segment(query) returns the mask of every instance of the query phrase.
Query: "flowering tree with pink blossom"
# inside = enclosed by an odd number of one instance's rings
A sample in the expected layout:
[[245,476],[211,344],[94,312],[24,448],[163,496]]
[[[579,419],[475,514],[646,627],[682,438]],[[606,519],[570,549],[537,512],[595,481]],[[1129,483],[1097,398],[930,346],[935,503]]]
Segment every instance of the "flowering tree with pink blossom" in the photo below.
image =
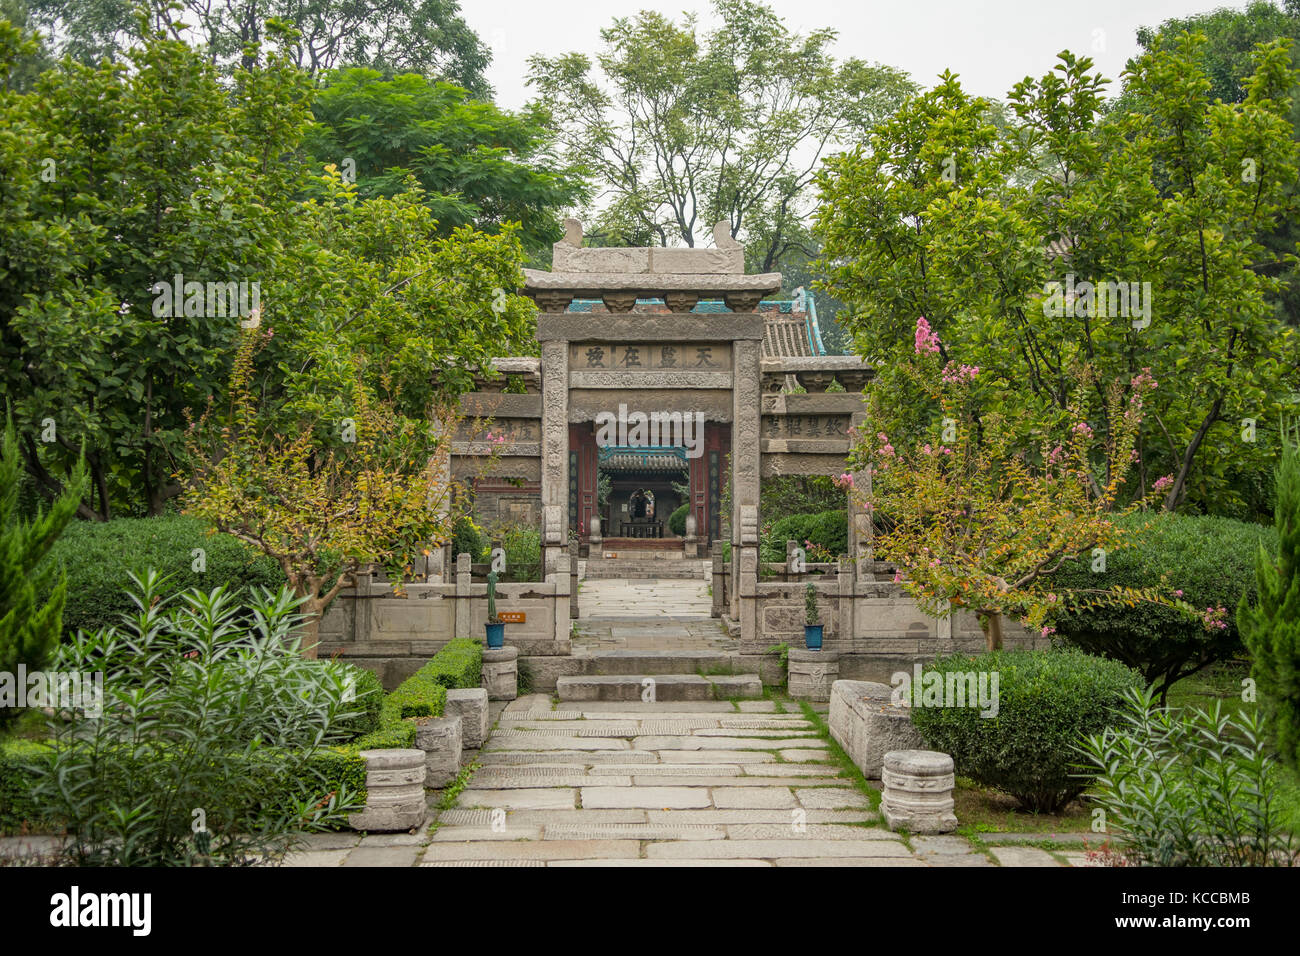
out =
[[896,446],[878,425],[888,420],[883,409],[892,397],[876,385],[867,392],[867,424],[859,430],[855,465],[872,473],[871,491],[854,491],[877,525],[876,553],[900,568],[897,580],[930,613],[944,616],[952,605],[979,613],[990,650],[1002,647],[1002,617],[1010,615],[1043,635],[1052,633],[1051,620],[1061,609],[1100,603],[1154,601],[1195,613],[1181,601],[1156,589],[1102,588],[1062,592],[1044,579],[1069,559],[1095,559],[1123,545],[1124,532],[1113,521],[1114,516],[1142,506],[1159,491],[1124,506],[1120,497],[1132,465],[1144,401],[1158,385],[1146,370],[1106,388],[1104,415],[1112,424],[1101,441],[1089,423],[1089,399],[1098,389],[1088,367],[1077,367],[1067,424],[1054,427],[1003,412],[980,414],[976,397],[980,368],[943,360],[940,340],[923,317],[916,322],[913,354],[900,370],[931,403],[932,435],[918,437],[912,449]]

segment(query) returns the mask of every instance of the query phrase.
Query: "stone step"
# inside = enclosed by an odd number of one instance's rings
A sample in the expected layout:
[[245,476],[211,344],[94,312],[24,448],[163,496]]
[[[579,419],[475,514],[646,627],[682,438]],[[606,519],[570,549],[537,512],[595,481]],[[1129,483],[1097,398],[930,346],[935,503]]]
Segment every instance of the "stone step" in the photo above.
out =
[[685,562],[673,562],[665,561],[652,563],[648,562],[635,564],[609,561],[598,564],[588,564],[583,580],[635,579],[640,580],[664,579],[691,580],[698,579],[702,581],[707,577],[703,569],[691,566]]
[[647,651],[639,650],[596,650],[582,655],[584,662],[589,662],[583,669],[594,675],[698,674],[702,670],[707,672],[724,671],[736,674],[742,666],[738,654],[720,651],[698,650]]
[[[561,701],[652,701],[725,700],[738,697],[761,697],[762,685],[758,674],[722,675],[704,677],[694,674],[632,674],[628,675],[599,675],[559,677],[557,681],[556,692]],[[647,694],[653,689],[653,697]],[[653,681],[653,686],[644,682]]]

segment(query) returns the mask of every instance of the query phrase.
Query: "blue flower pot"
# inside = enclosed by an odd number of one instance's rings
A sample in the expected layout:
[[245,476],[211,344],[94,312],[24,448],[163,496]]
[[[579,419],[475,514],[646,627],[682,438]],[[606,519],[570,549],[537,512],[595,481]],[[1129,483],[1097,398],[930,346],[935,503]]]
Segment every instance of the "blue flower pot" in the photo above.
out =
[[822,649],[823,631],[824,625],[805,625],[805,642],[807,650],[818,650]]
[[502,648],[504,644],[504,623],[485,623],[486,633],[487,648]]

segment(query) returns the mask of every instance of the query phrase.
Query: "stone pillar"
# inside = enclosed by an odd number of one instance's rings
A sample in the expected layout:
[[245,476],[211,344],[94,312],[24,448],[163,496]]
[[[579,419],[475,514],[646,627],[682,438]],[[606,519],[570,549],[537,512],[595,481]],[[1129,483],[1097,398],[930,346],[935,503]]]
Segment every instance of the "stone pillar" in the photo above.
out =
[[461,721],[462,747],[469,749],[479,749],[487,737],[489,726],[488,693],[483,687],[477,688],[451,689],[447,691],[445,715],[459,717]]
[[601,521],[600,515],[593,515],[591,521],[591,525],[589,537],[589,556],[595,556],[599,559],[603,544]]
[[431,788],[442,788],[451,783],[459,773],[462,748],[462,720],[459,715],[417,720],[416,745],[424,754],[426,769],[425,786]]
[[794,698],[823,702],[831,700],[831,689],[839,674],[840,656],[834,651],[791,648],[788,652],[788,693]]
[[569,615],[569,619],[578,619],[579,615],[578,603],[579,583],[579,562],[578,549],[575,543],[571,550],[569,558],[569,579],[570,586]]
[[542,424],[541,500],[545,522],[547,509],[556,508],[561,517],[562,527],[555,529],[561,542],[568,538],[565,529],[567,525],[569,462],[568,383],[568,341],[547,341],[542,343]]
[[684,551],[684,557],[688,559],[693,559],[698,557],[698,547],[697,524],[696,519],[693,513],[688,512],[685,520]]
[[353,830],[378,832],[410,830],[423,824],[427,814],[427,802],[424,790],[427,772],[424,752],[417,749],[381,749],[361,751],[360,755],[366,762],[366,782],[367,796],[365,810],[349,815],[349,825]]
[[955,783],[954,764],[951,756],[943,753],[921,750],[900,750],[885,753],[882,775],[883,790],[880,808],[888,829],[896,831],[903,828],[914,834],[933,834],[950,832],[956,829],[953,793]]
[[497,649],[485,649],[483,653],[482,682],[487,691],[490,700],[514,700],[517,696],[517,669],[518,649],[512,645]]
[[[852,473],[854,482],[853,488],[847,491],[849,545],[849,558],[859,565],[873,560],[874,527],[870,512],[865,507],[873,488],[870,467]],[[866,422],[866,415],[862,412],[854,412],[851,419],[852,427],[849,437],[851,445],[856,443],[854,436],[859,434]]]
[[465,551],[457,556],[456,565],[455,627],[454,631],[456,638],[471,638],[476,636],[473,632],[473,619],[471,593],[471,555]]
[[712,597],[711,618],[722,618],[725,602],[725,566],[722,553],[722,541],[713,541],[711,550],[712,578]]

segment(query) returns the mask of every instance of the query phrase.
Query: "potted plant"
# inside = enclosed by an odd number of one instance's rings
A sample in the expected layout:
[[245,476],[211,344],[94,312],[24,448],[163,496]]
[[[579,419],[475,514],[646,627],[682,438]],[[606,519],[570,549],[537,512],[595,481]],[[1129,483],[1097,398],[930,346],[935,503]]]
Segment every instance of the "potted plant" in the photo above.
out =
[[819,616],[817,604],[817,592],[814,584],[808,583],[805,590],[805,640],[806,648],[810,650],[818,650],[822,649],[823,631],[823,626],[819,621]]
[[504,624],[497,615],[495,599],[498,575],[496,571],[490,571],[487,576],[488,619],[485,625],[486,631],[486,643],[488,648],[500,648],[504,646]]

